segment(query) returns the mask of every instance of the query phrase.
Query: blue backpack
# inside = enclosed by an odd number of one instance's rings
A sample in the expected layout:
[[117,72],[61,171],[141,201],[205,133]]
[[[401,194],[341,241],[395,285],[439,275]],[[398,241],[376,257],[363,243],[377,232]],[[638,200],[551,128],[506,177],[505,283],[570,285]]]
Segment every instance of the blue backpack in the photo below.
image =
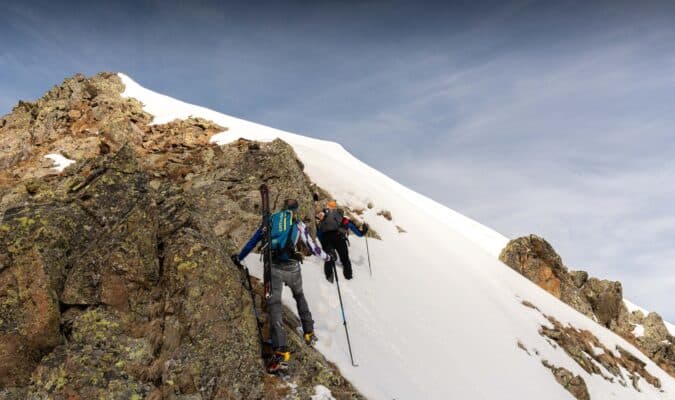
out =
[[294,222],[293,213],[289,210],[283,210],[271,215],[270,219],[271,229],[270,233],[271,247],[274,257],[281,261],[288,261],[294,253],[295,242],[298,235],[298,228]]

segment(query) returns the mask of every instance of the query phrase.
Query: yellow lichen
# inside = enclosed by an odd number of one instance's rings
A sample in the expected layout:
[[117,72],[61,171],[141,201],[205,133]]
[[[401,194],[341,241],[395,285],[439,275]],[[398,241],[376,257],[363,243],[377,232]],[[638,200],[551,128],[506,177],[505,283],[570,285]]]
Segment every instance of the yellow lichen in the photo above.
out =
[[196,269],[198,265],[197,264],[196,262],[192,261],[187,261],[180,263],[177,268],[178,270],[182,272]]
[[26,229],[35,224],[35,220],[32,219],[27,217],[20,217],[16,219],[19,221],[21,228],[22,228]]

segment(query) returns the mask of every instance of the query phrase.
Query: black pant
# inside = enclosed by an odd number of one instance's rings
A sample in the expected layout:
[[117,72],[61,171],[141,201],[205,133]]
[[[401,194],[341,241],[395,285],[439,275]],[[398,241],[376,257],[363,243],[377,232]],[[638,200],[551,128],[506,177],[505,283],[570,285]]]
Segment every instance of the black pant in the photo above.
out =
[[348,244],[346,236],[338,231],[331,232],[326,232],[322,234],[321,241],[322,246],[325,252],[331,254],[333,260],[324,263],[324,271],[327,279],[332,281],[335,262],[336,252],[343,267],[343,274],[346,280],[352,279],[352,266],[349,258],[348,249]]

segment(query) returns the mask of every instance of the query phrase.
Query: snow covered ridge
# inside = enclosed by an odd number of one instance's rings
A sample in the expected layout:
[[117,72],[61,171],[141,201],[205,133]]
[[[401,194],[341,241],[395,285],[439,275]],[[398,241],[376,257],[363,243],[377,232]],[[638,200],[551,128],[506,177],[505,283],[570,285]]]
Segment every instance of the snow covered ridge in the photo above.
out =
[[[391,194],[395,194],[404,210],[410,206],[423,210],[428,215],[449,226],[462,226],[462,234],[472,240],[484,250],[496,257],[508,241],[506,237],[438,203],[403,186],[357,159],[337,143],[315,139],[272,128],[219,113],[209,109],[182,102],[161,94],[156,93],[142,87],[124,74],[118,74],[126,87],[123,96],[136,98],[144,104],[144,110],[154,116],[153,124],[162,124],[177,119],[186,119],[191,116],[204,118],[227,128],[225,132],[213,136],[210,141],[222,145],[242,138],[261,141],[270,141],[279,138],[292,145],[300,159],[305,163],[306,171],[313,182],[323,187],[330,187],[341,204],[356,208],[362,207],[371,202],[381,204],[392,203]],[[335,173],[335,165],[340,165],[343,169],[340,178]],[[370,182],[377,182],[377,187],[369,186]],[[394,214],[398,222],[402,214]],[[361,176],[360,180],[355,180],[355,176]]]
[[[266,127],[185,103],[143,88],[128,77],[119,74],[126,87],[124,96],[137,98],[158,123],[195,116],[207,119],[229,129],[211,138],[220,145],[242,138],[269,142],[277,137],[292,145],[313,182],[330,191],[342,205],[364,209],[363,217],[383,238],[369,242],[374,277],[369,278],[365,243],[354,237],[350,250],[354,266],[354,280],[340,281],[355,359],[361,365],[354,369],[350,363],[336,290],[323,276],[322,263],[309,258],[303,265],[304,290],[316,321],[317,347],[366,397],[374,399],[504,399],[508,398],[547,399],[570,399],[571,395],[556,379],[573,384],[592,399],[675,399],[675,381],[627,341],[592,321],[558,300],[497,260],[508,239],[488,228],[406,188],[353,157],[338,144],[314,139]],[[579,337],[585,338],[582,366],[569,355],[570,343]],[[246,259],[251,272],[260,276],[262,268],[255,256]],[[284,303],[295,309],[291,294],[285,291]],[[383,211],[389,211],[392,220],[381,217]],[[578,377],[583,379],[585,388],[580,387]],[[643,369],[630,370],[643,363]]]

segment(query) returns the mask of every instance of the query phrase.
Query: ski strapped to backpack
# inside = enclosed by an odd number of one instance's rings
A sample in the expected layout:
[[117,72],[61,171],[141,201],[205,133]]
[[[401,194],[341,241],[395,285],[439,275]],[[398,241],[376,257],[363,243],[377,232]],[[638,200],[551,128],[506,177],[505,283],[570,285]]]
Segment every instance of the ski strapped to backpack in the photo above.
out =
[[266,184],[262,184],[260,188],[262,208],[261,206],[262,216],[263,238],[263,256],[264,270],[263,274],[264,290],[264,295],[265,299],[269,299],[271,296],[271,269],[272,257],[271,234],[271,223],[269,203],[269,190]]

